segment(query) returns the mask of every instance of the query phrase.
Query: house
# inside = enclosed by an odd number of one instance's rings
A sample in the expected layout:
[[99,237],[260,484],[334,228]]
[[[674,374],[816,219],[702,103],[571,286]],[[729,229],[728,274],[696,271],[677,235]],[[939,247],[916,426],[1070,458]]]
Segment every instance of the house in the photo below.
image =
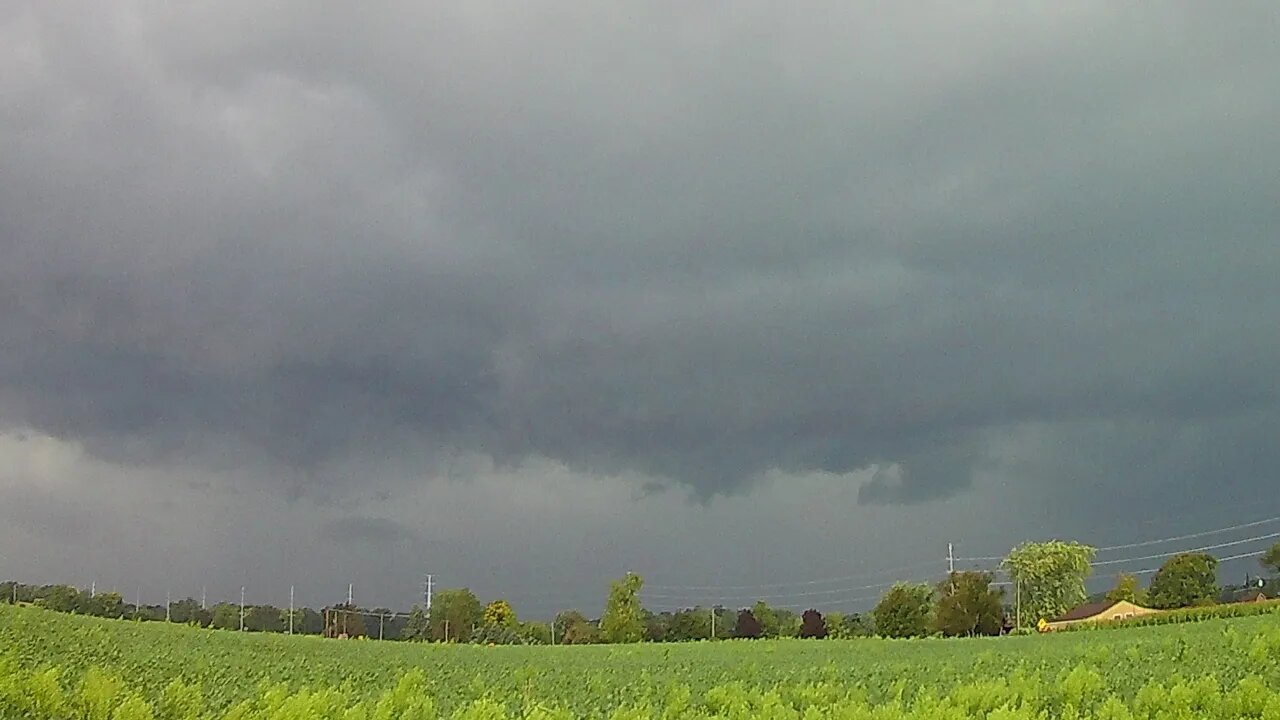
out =
[[1237,603],[1254,603],[1265,602],[1269,599],[1261,590],[1253,590],[1234,600]]
[[1104,601],[1082,605],[1051,621],[1043,621],[1040,625],[1041,632],[1046,632],[1070,625],[1087,622],[1110,621],[1119,620],[1152,614],[1160,611],[1143,607],[1127,601],[1111,602]]

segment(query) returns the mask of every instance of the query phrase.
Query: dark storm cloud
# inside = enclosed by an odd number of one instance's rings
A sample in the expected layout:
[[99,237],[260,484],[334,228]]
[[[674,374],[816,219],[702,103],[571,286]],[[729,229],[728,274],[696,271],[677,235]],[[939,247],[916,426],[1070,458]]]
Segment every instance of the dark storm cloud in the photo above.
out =
[[328,521],[321,527],[320,534],[325,539],[342,544],[355,543],[366,543],[378,546],[387,546],[402,542],[414,540],[415,536],[412,530],[392,520],[381,518],[351,516]]
[[32,2],[13,5],[4,19],[11,71],[3,76],[0,184],[0,409],[5,420],[80,440],[102,457],[183,457],[213,440],[247,444],[316,479],[342,483],[321,469],[358,449],[412,447],[480,453],[508,463],[539,455],[594,473],[637,472],[690,485],[701,497],[743,489],[764,472],[882,468],[857,497],[869,504],[920,502],[956,494],[988,462],[993,437],[1025,425],[1149,418],[1193,425],[1275,408],[1277,221],[1276,46],[1266,31],[1274,9],[1176,5],[1138,14],[1104,4],[1053,10],[954,8],[800,12],[743,6],[727,18],[677,5],[623,15],[573,4],[516,10],[469,4],[465,8],[223,3],[215,10]]

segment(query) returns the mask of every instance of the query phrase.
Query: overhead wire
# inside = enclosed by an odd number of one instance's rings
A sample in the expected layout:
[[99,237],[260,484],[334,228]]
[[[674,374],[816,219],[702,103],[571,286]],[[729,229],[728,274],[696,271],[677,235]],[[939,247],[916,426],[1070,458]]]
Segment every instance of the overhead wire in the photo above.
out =
[[[860,586],[755,595],[724,593],[725,590],[745,590],[783,587],[789,585],[813,585],[918,568],[928,565],[937,566],[941,561],[931,561],[848,576],[789,583],[769,583],[750,585],[701,586],[649,586],[640,592],[642,599],[686,601],[685,608],[688,602],[719,604],[739,600],[771,600],[801,598],[815,598],[863,590],[885,588],[904,581],[898,580]],[[1185,553],[1202,552],[1236,546],[1280,537],[1280,531],[1238,540],[1161,553],[1090,562],[1090,567],[1105,567],[1146,560],[1162,559]],[[1209,536],[1263,525],[1280,520],[1280,516],[1220,528],[1146,541],[1097,548],[1100,552],[1149,546]],[[877,598],[871,597],[835,598],[813,601],[822,605],[845,604]],[[1218,558],[1219,563],[1263,555],[1265,549]],[[989,556],[985,557],[952,557],[953,562],[999,561],[1005,558]],[[1128,574],[1143,575],[1158,572],[1158,568],[1145,568]],[[672,593],[668,592],[648,592],[650,588],[662,591],[684,590],[701,592]],[[1012,586],[1012,581],[991,582],[991,586]],[[1008,574],[1004,567],[986,571],[992,573]],[[1112,575],[1096,575],[1093,580]],[[1121,570],[1113,575],[1125,574]]]

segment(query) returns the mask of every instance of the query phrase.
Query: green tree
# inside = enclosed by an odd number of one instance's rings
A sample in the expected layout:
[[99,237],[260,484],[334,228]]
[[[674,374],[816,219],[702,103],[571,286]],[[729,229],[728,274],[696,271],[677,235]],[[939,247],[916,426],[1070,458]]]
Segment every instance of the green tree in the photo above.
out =
[[798,638],[802,625],[802,617],[789,609],[781,608],[775,608],[774,612],[777,618],[778,637],[789,638]]
[[125,610],[122,596],[117,592],[102,592],[96,594],[89,601],[86,613],[100,617],[116,619],[123,617]]
[[951,574],[937,586],[937,601],[934,614],[935,629],[947,636],[999,635],[1003,625],[1004,612],[1003,601],[1004,593],[1000,588],[991,588],[992,574],[983,572],[967,571]]
[[50,610],[67,613],[75,611],[80,604],[80,592],[75,588],[63,585],[57,585],[46,588],[39,599],[38,604]]
[[214,606],[212,614],[211,623],[214,628],[226,630],[238,630],[240,626],[240,610],[239,606],[228,603],[220,603]]
[[757,601],[752,608],[752,613],[759,622],[761,626],[761,636],[765,638],[775,638],[779,637],[780,627],[777,613],[768,604],[763,601]]
[[1025,627],[1035,626],[1040,619],[1052,619],[1081,604],[1087,597],[1085,582],[1090,573],[1092,560],[1096,552],[1094,548],[1075,542],[1050,541],[1025,543],[1013,549],[1003,562],[1003,567],[1009,571],[1021,598],[1020,624]]
[[245,629],[252,632],[267,632],[276,633],[283,632],[285,628],[283,615],[280,609],[269,605],[253,606],[246,608],[245,619]]
[[477,629],[471,639],[472,644],[489,645],[522,645],[526,644],[525,638],[519,633],[516,626],[505,624],[492,624],[486,623]]
[[644,629],[643,614],[638,594],[644,582],[641,576],[629,572],[625,577],[612,582],[605,610],[600,623],[601,638],[607,643],[634,643],[643,640]]
[[1280,543],[1276,543],[1263,554],[1260,558],[1260,564],[1266,569],[1273,573],[1280,574]]
[[517,621],[516,614],[511,605],[504,599],[499,599],[491,602],[484,608],[483,615],[483,621],[484,625],[505,626],[509,627],[516,625]]
[[574,610],[560,612],[553,621],[554,638],[554,642],[560,644],[574,644],[565,639],[570,635],[570,630],[576,626],[581,625],[589,624],[588,620],[580,611]]
[[711,635],[711,610],[698,607],[677,612],[672,617],[668,630],[668,640],[675,642],[709,639]]
[[1105,595],[1105,601],[1109,603],[1115,603],[1124,601],[1140,605],[1144,605],[1148,601],[1145,593],[1141,590],[1137,576],[1129,573],[1123,573],[1118,576],[1116,585]]
[[1167,609],[1214,603],[1218,593],[1217,572],[1218,559],[1204,553],[1184,553],[1169,559],[1153,577],[1148,595],[1152,608]]
[[872,612],[876,632],[879,636],[894,638],[921,637],[929,634],[933,590],[928,584],[897,583],[884,595]]
[[422,608],[415,604],[411,610],[405,626],[401,634],[402,639],[413,641],[423,641],[429,639],[429,628],[426,614]]
[[434,598],[429,624],[431,639],[435,641],[445,641],[468,642],[475,627],[479,626],[483,619],[483,608],[474,593],[467,588],[441,590]]
[[573,645],[594,644],[602,641],[597,623],[591,621],[576,610],[561,614],[557,619],[557,624],[563,624],[563,631],[560,635],[558,642],[562,644]]
[[525,621],[517,623],[516,628],[517,632],[523,638],[524,644],[535,645],[544,645],[550,643],[551,626],[547,623],[534,621]]

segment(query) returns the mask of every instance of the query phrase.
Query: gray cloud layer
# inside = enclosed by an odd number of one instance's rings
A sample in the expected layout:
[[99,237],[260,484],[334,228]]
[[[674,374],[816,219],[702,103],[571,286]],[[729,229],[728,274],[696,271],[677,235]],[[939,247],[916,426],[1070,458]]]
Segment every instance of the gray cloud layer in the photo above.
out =
[[[233,467],[246,458],[292,494],[336,502],[371,485],[352,457],[405,457],[397,476],[410,479],[461,455],[490,457],[506,468],[546,458],[588,475],[621,475],[686,486],[700,499],[750,490],[767,472],[857,474],[859,504],[909,504],[952,497],[1011,464],[1026,474],[1012,481],[1057,489],[1094,472],[1136,498],[1175,482],[1188,491],[1225,481],[1261,488],[1278,459],[1265,427],[1275,428],[1280,205],[1276,11],[1267,4],[1129,9],[1089,2],[1051,10],[937,3],[871,10],[656,4],[624,13],[579,4],[428,6],[231,2],[178,8],[143,2],[11,3],[0,14],[0,421],[81,443],[97,458],[135,466]],[[392,525],[359,514],[326,527],[329,536],[405,540]],[[1007,451],[1034,430],[1036,455]]]

